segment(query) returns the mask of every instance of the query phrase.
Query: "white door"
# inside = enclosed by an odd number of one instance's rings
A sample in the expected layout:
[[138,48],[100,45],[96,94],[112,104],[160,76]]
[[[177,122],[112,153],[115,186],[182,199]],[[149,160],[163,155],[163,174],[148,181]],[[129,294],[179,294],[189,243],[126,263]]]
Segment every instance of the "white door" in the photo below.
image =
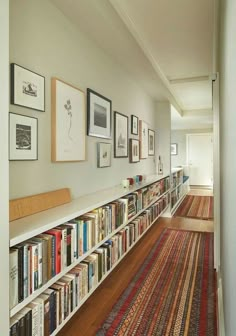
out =
[[190,185],[213,186],[213,145],[212,134],[187,134],[187,160],[189,167],[189,171]]

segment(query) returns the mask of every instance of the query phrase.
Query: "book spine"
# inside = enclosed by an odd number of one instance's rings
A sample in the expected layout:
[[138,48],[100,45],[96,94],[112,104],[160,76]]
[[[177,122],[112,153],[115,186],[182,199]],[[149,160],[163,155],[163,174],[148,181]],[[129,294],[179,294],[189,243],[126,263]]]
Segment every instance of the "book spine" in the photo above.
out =
[[18,250],[10,250],[9,270],[9,287],[10,299],[9,306],[10,304],[10,309],[14,307],[14,306],[18,304]]
[[29,245],[25,244],[23,250],[23,263],[24,267],[23,274],[23,286],[24,300],[29,294],[28,273],[28,267],[29,269],[28,262],[29,262],[28,257],[28,246]]

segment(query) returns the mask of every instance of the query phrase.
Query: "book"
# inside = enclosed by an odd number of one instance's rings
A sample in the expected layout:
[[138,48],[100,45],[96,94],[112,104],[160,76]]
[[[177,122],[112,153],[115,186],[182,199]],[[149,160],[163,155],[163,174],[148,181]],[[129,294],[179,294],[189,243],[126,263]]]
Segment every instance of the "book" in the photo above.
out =
[[10,250],[9,263],[9,291],[10,295],[9,302],[10,309],[17,305],[18,303],[18,249],[11,248]]
[[31,308],[32,310],[32,336],[38,336],[39,334],[39,305],[36,303],[31,302],[27,307]]
[[49,297],[49,324],[50,334],[52,334],[56,328],[56,293],[53,289],[49,288],[43,292],[44,295],[48,295]]
[[19,319],[15,316],[11,318],[10,321],[10,336],[19,336]]
[[32,336],[32,309],[28,307],[24,307],[20,312],[21,315],[22,313],[25,317],[25,332],[24,336]]
[[40,233],[37,237],[41,238],[46,241],[46,249],[45,253],[47,253],[47,256],[45,261],[43,258],[43,270],[44,270],[44,266],[46,268],[44,273],[44,271],[43,272],[43,278],[45,279],[45,283],[51,279],[52,277],[52,259],[53,255],[52,246],[52,242],[53,236],[45,233],[41,234]]
[[43,329],[44,331],[44,336],[50,336],[50,320],[49,322],[50,316],[50,307],[49,296],[43,293],[39,295],[39,298],[43,300],[43,313],[44,319],[43,317],[44,323]]
[[55,237],[55,253],[54,257],[55,271],[55,275],[60,273],[61,271],[61,245],[62,235],[61,230],[59,230],[55,228],[47,231],[44,233],[51,235]]
[[38,336],[44,336],[44,299],[40,297],[36,297],[32,302],[33,303],[38,304],[38,322],[39,324],[38,331],[39,329]]

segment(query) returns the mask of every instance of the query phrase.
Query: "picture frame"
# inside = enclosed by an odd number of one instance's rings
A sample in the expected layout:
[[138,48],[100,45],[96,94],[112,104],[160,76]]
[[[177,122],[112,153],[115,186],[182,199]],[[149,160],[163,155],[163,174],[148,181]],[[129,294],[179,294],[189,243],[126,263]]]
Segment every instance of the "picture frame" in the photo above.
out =
[[139,118],[137,116],[133,115],[131,115],[131,134],[138,135],[139,123]]
[[177,155],[178,153],[178,147],[177,143],[171,143],[171,155]]
[[140,159],[146,159],[148,156],[148,127],[147,123],[142,120],[139,120],[139,130],[140,148]]
[[155,154],[155,131],[151,129],[148,129],[148,155],[150,156],[154,156]]
[[38,119],[33,117],[12,113],[10,111],[9,116],[9,160],[12,161],[38,160]]
[[10,86],[10,100],[12,104],[32,109],[43,112],[45,111],[45,77],[38,74],[15,63],[11,63],[10,70],[11,85]]
[[51,96],[52,110],[52,120],[51,124],[52,130],[51,135],[52,139],[51,150],[51,156],[52,162],[69,162],[82,161],[86,160],[86,137],[85,114],[85,93],[76,87],[57,78],[51,78],[51,90],[52,98]]
[[138,139],[129,139],[129,159],[130,163],[136,163],[140,161],[140,147],[139,145],[140,143]]
[[114,114],[114,157],[117,158],[123,158],[128,157],[128,116],[125,115],[115,111]]
[[100,94],[88,88],[87,91],[87,135],[97,137],[111,139],[111,133],[112,101]]
[[112,145],[109,143],[100,142],[98,143],[97,144],[97,167],[100,168],[110,167],[111,165],[111,151]]

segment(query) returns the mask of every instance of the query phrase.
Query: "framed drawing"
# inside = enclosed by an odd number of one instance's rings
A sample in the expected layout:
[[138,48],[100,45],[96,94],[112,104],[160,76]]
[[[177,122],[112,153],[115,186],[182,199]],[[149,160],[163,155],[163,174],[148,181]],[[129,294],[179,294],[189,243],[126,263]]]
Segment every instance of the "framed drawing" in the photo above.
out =
[[9,113],[9,160],[38,160],[38,119],[26,116],[13,113]]
[[148,155],[150,156],[154,156],[155,152],[155,132],[153,130],[149,129],[148,130]]
[[40,111],[45,111],[45,78],[38,74],[20,66],[12,62],[11,67],[11,104],[22,106]]
[[121,158],[128,157],[128,117],[118,112],[114,112],[114,157],[118,158],[120,157]]
[[87,135],[104,138],[111,138],[111,118],[112,104],[111,100],[90,89],[87,89]]
[[172,143],[171,146],[171,155],[177,155],[178,153],[177,149],[178,151],[178,148],[177,143]]
[[133,115],[131,115],[131,134],[138,135],[138,124],[139,120],[137,116]]
[[56,78],[52,78],[51,82],[52,102],[52,162],[80,161],[85,160],[85,141],[86,137],[85,124],[85,96],[84,92],[75,87]]
[[102,143],[97,143],[97,166],[98,168],[109,167],[111,166],[111,144],[109,143],[104,143],[100,142]]
[[148,127],[145,121],[139,120],[139,129],[140,147],[140,158],[143,159],[147,158],[148,156]]
[[130,139],[129,142],[130,146],[129,151],[129,159],[130,163],[135,163],[140,161],[139,156],[139,140],[135,139]]

